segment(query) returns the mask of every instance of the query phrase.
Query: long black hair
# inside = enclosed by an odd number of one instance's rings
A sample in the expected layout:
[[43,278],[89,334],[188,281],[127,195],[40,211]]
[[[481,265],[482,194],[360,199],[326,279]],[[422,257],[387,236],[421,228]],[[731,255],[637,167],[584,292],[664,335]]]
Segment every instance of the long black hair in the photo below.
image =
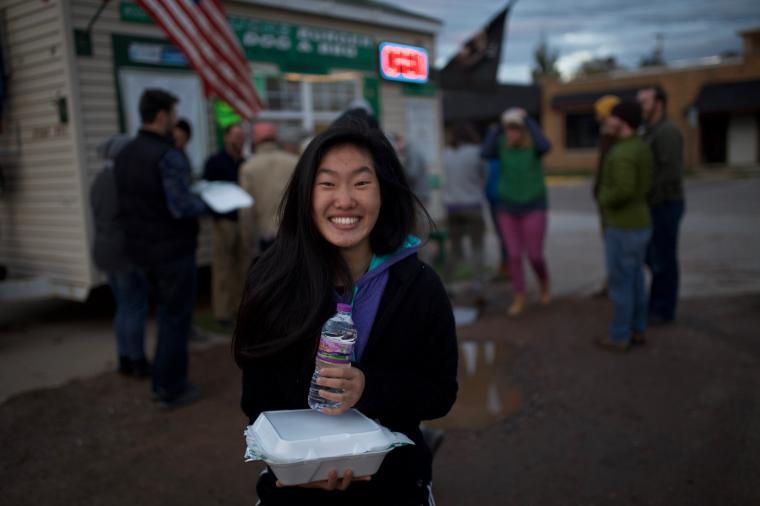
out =
[[335,311],[335,288],[342,287],[348,294],[353,287],[350,271],[338,248],[326,240],[319,232],[312,216],[312,198],[314,182],[320,163],[331,148],[349,143],[367,151],[373,160],[379,184],[381,203],[378,219],[370,234],[370,245],[374,254],[382,255],[394,252],[414,230],[418,209],[422,210],[421,216],[428,216],[408,186],[401,164],[394,149],[382,131],[365,122],[349,118],[337,122],[313,139],[299,159],[279,207],[280,226],[274,244],[252,263],[248,273],[233,340],[235,359],[240,366],[248,360],[269,357],[284,351],[298,355],[304,361],[311,360],[317,347],[320,327]]

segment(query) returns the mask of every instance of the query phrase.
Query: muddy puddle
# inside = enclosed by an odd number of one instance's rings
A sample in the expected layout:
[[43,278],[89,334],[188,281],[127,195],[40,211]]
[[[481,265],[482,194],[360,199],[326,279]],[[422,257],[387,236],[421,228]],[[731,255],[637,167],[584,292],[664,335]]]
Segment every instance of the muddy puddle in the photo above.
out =
[[522,395],[520,389],[509,381],[511,364],[515,356],[514,350],[504,342],[490,341],[459,340],[459,393],[455,405],[446,417],[429,423],[430,426],[441,428],[477,429],[486,427],[516,414],[522,405]]

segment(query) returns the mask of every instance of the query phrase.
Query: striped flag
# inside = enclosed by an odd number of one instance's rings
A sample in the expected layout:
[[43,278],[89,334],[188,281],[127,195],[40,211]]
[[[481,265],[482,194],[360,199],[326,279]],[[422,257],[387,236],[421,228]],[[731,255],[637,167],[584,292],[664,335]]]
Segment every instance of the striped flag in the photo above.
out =
[[201,78],[207,96],[214,96],[226,102],[239,114],[244,118],[251,119],[262,109],[262,104],[252,84],[247,62],[239,44],[229,26],[220,0],[138,0],[138,4],[148,13],[174,44],[182,50],[192,66]]

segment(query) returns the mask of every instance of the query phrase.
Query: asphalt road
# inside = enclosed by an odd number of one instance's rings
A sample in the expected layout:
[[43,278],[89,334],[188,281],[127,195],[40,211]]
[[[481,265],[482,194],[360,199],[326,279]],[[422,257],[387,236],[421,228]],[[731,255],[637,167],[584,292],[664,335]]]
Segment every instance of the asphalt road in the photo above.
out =
[[[683,299],[677,324],[649,331],[649,344],[626,355],[614,355],[594,349],[590,340],[605,331],[611,309],[608,302],[584,296],[601,282],[604,274],[597,220],[587,184],[551,187],[551,225],[547,248],[557,299],[548,307],[531,306],[522,318],[510,321],[504,316],[509,295],[507,284],[490,285],[488,306],[477,323],[460,329],[460,396],[450,416],[430,423],[446,430],[446,438],[435,460],[434,491],[439,505],[563,504],[594,505],[760,505],[760,340],[759,179],[722,181],[696,181],[688,183],[688,208],[682,234]],[[113,371],[113,339],[106,313],[88,314],[87,307],[67,304],[2,308],[4,324],[0,336],[0,504],[140,504],[144,506],[183,504],[253,504],[257,466],[242,464],[242,416],[238,407],[240,380],[226,341],[194,346],[190,378],[200,385],[205,397],[196,404],[170,414],[160,412],[149,399],[147,385],[118,377]]]

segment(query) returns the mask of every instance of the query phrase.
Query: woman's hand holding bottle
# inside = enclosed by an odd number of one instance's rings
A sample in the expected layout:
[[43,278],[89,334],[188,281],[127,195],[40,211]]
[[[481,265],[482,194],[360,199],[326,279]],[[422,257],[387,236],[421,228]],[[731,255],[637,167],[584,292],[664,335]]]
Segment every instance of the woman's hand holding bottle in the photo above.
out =
[[363,393],[365,385],[365,378],[364,374],[360,369],[353,367],[322,367],[319,372],[319,377],[316,383],[320,386],[336,390],[332,391],[325,389],[321,389],[318,394],[326,400],[339,402],[341,406],[334,408],[324,408],[320,409],[321,412],[329,415],[338,415],[347,411],[356,405],[360,399]]

